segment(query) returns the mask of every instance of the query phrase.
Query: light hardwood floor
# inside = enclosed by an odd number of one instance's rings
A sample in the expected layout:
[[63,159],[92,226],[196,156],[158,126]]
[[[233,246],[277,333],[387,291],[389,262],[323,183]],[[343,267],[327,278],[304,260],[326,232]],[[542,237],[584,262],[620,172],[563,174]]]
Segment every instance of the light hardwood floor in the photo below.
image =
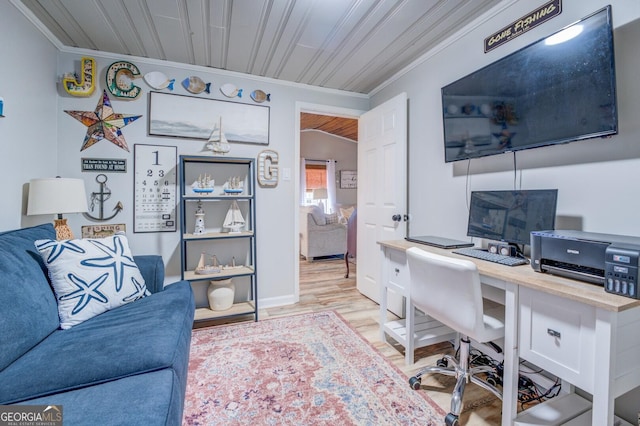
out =
[[[346,268],[343,259],[310,262],[300,260],[300,300],[298,304],[260,310],[260,319],[328,310],[335,310],[354,328],[398,368],[409,377],[425,365],[433,365],[443,353],[452,353],[451,345],[446,343],[419,349],[415,352],[416,363],[409,366],[404,365],[404,348],[392,341],[384,342],[380,340],[379,325],[379,305],[359,293],[356,287],[356,266],[351,264],[350,278],[344,278]],[[465,405],[459,421],[464,425],[499,425],[501,416],[501,402],[493,395],[475,385],[471,384],[466,388],[464,401]],[[437,375],[423,376],[421,392],[425,392],[448,413],[450,407],[450,393],[455,381],[452,377]]]

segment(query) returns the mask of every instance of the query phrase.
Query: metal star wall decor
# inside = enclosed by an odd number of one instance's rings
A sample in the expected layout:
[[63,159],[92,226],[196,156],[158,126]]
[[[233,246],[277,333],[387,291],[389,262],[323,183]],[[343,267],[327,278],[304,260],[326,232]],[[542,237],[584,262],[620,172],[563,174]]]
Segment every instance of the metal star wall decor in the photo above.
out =
[[119,114],[114,113],[111,103],[105,89],[103,95],[96,107],[95,111],[64,111],[88,127],[87,133],[80,151],[84,150],[103,139],[107,139],[117,146],[127,151],[130,151],[125,139],[120,129],[141,117],[141,115]]

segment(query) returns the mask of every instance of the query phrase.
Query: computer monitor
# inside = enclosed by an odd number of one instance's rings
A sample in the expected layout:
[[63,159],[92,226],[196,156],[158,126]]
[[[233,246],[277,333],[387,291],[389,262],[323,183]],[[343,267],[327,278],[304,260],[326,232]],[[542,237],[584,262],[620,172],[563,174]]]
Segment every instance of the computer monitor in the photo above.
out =
[[553,230],[555,225],[557,194],[557,189],[546,189],[542,190],[528,190],[474,191],[471,194],[467,236],[505,242],[516,245],[525,245],[530,244],[530,232],[540,230]]

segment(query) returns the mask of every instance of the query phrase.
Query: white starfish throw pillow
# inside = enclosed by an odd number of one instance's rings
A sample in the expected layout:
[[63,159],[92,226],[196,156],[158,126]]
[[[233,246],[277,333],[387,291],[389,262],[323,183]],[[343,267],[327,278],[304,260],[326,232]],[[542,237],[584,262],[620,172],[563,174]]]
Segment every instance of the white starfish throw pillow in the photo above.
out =
[[99,239],[55,240],[37,240],[35,245],[48,268],[50,280],[56,294],[61,329],[67,329],[109,310],[149,295],[143,278],[133,259],[126,237],[122,235],[116,235]]

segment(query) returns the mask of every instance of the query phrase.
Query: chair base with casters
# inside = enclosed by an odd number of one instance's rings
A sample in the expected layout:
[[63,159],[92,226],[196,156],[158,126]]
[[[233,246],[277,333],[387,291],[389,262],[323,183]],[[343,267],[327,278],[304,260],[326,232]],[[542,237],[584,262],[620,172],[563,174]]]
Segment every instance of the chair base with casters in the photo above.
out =
[[451,376],[455,376],[457,379],[452,395],[451,402],[451,409],[445,418],[445,424],[448,426],[459,425],[458,418],[462,409],[462,399],[466,384],[470,381],[475,384],[491,392],[500,399],[502,399],[501,392],[491,384],[476,376],[480,373],[495,373],[494,368],[490,366],[485,366],[469,367],[470,342],[467,337],[460,338],[459,357],[459,361],[450,355],[446,355],[436,362],[436,366],[425,367],[409,379],[409,385],[415,390],[419,390],[421,386],[421,375],[436,373]]
[[438,361],[437,366],[427,367],[409,379],[410,386],[416,390],[420,388],[422,374],[437,373],[456,377],[456,382],[451,399],[451,409],[444,419],[447,426],[458,425],[463,403],[463,395],[467,383],[472,382],[502,399],[501,392],[490,382],[482,379],[477,375],[485,372],[494,384],[498,380],[493,367],[487,365],[470,367],[470,340],[488,344],[504,336],[504,306],[491,307],[489,302],[483,299],[481,283],[477,266],[469,260],[444,256],[413,247],[407,250],[407,260],[409,268],[411,305],[458,333],[459,338],[458,359],[448,355]]

